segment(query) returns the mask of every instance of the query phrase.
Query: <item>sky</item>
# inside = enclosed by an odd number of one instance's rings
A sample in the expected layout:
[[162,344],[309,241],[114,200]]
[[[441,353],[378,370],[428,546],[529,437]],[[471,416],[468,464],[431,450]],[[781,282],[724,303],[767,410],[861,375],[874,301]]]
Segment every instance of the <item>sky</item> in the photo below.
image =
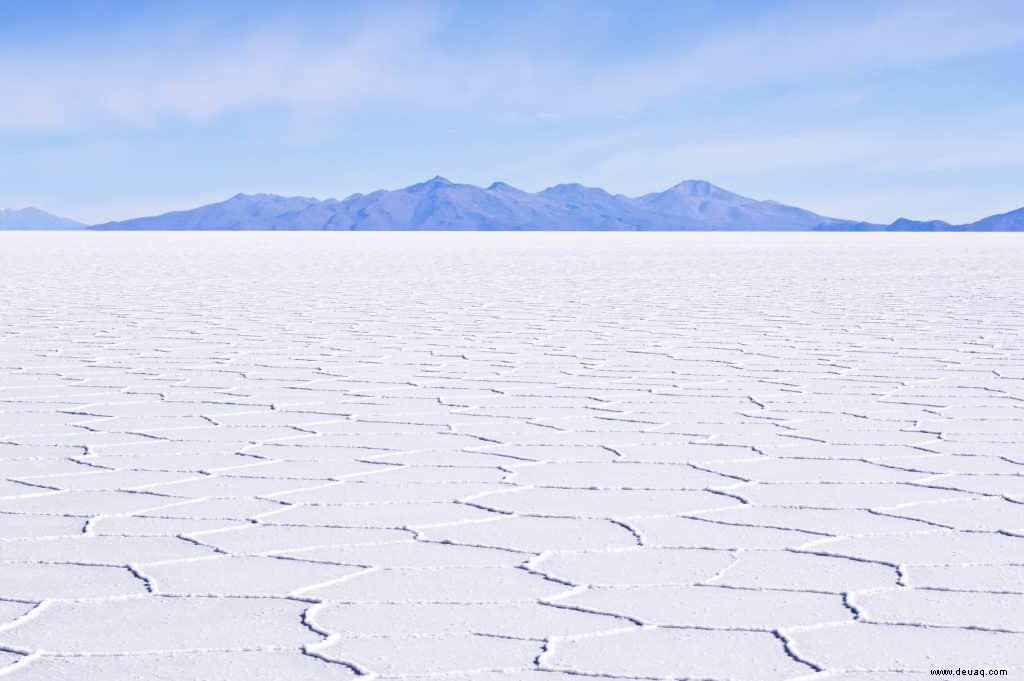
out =
[[353,193],[406,186],[436,175],[484,186],[498,179],[533,192],[561,182],[578,182],[629,195],[659,191],[685,179],[704,179],[743,195],[789,203],[834,217],[889,222],[901,216],[963,222],[1024,206],[1024,4],[1020,0],[811,2],[587,0],[345,3],[275,1],[159,2],[0,0],[0,208],[31,206],[90,223],[194,207],[245,191],[341,198]]

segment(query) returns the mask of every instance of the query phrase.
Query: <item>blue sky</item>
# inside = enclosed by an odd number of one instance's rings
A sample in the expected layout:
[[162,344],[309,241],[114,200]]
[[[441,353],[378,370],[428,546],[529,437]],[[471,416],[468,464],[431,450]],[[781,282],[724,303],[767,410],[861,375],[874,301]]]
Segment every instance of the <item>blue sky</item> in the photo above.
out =
[[706,179],[742,194],[791,203],[829,215],[889,222],[899,216],[965,221],[1024,206],[1024,8],[1020,0],[967,2],[615,2],[585,1],[501,3],[488,0],[431,3],[201,2],[0,2],[0,208],[31,205],[89,222],[148,214],[219,200],[242,190],[341,198],[353,192],[408,185],[434,175],[483,185],[499,179],[531,191],[573,180],[632,195],[659,190],[687,178]]

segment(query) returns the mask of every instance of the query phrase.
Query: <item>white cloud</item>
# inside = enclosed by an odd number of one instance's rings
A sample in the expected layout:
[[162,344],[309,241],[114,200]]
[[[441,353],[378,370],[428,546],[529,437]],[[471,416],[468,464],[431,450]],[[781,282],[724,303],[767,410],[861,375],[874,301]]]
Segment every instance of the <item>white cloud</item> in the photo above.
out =
[[407,15],[384,26],[370,21],[351,37],[340,40],[305,40],[301,33],[262,29],[224,43],[204,44],[200,40],[160,42],[148,47],[102,46],[89,54],[0,56],[0,88],[17,94],[0,107],[0,125],[46,129],[108,123],[145,126],[168,118],[200,121],[227,111],[271,105],[312,109],[322,106],[343,107],[405,88],[400,60],[404,49],[416,50],[424,41],[423,21]]
[[698,92],[717,92],[743,87],[798,83],[821,77],[869,73],[916,66],[996,51],[1024,43],[1024,6],[1014,0],[998,0],[984,4],[984,11],[967,2],[916,2],[896,6],[886,5],[881,12],[864,15],[850,3],[841,14],[807,16],[797,13],[775,16],[756,25],[717,35],[661,59],[633,61],[605,71],[581,85],[567,89],[569,96],[551,104],[552,115],[583,114],[589,111],[632,112],[641,111],[653,101]]
[[0,90],[8,94],[0,111],[0,129],[63,130],[105,126],[151,126],[167,120],[203,121],[227,112],[272,106],[300,116],[333,115],[380,106],[468,112],[479,116],[544,117],[585,117],[627,114],[690,91],[798,81],[812,77],[914,65],[1005,48],[1024,39],[1024,23],[1019,3],[986,3],[984,13],[967,4],[930,2],[885,9],[870,16],[779,15],[767,22],[708,38],[662,58],[643,58],[613,68],[572,54],[542,57],[531,53],[528,42],[515,51],[491,52],[485,44],[470,52],[445,44],[440,17],[421,10],[388,13],[348,22],[328,18],[313,31],[281,23],[222,38],[201,31],[189,37],[155,38],[150,45],[140,45],[137,36],[118,48],[115,41],[62,53],[0,51]]

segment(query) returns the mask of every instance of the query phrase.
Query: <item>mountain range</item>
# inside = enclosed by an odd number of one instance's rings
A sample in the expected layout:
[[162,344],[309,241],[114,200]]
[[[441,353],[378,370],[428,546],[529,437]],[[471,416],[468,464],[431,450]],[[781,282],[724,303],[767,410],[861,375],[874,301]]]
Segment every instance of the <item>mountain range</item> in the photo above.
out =
[[[238,194],[224,201],[187,210],[89,226],[96,230],[593,230],[616,231],[719,230],[878,231],[1024,231],[1024,208],[968,224],[956,225],[941,221],[917,221],[901,218],[888,225],[823,216],[801,208],[741,196],[701,180],[686,180],[661,192],[631,197],[577,184],[560,184],[532,194],[499,181],[485,188],[437,177],[399,190],[380,190],[367,194],[355,194],[342,200],[257,194]],[[0,229],[73,229],[85,226],[32,209],[0,212]]]

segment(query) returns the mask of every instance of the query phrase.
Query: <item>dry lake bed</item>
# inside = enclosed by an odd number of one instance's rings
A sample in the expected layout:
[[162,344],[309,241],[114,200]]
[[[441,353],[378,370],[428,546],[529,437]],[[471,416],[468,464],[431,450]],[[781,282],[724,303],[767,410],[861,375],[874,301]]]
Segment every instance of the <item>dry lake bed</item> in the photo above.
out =
[[956,234],[6,233],[0,240],[0,672],[14,680],[322,681],[354,677],[467,681],[564,681],[584,679],[924,679],[932,668],[1006,670],[1010,679],[1024,672],[1024,235]]

